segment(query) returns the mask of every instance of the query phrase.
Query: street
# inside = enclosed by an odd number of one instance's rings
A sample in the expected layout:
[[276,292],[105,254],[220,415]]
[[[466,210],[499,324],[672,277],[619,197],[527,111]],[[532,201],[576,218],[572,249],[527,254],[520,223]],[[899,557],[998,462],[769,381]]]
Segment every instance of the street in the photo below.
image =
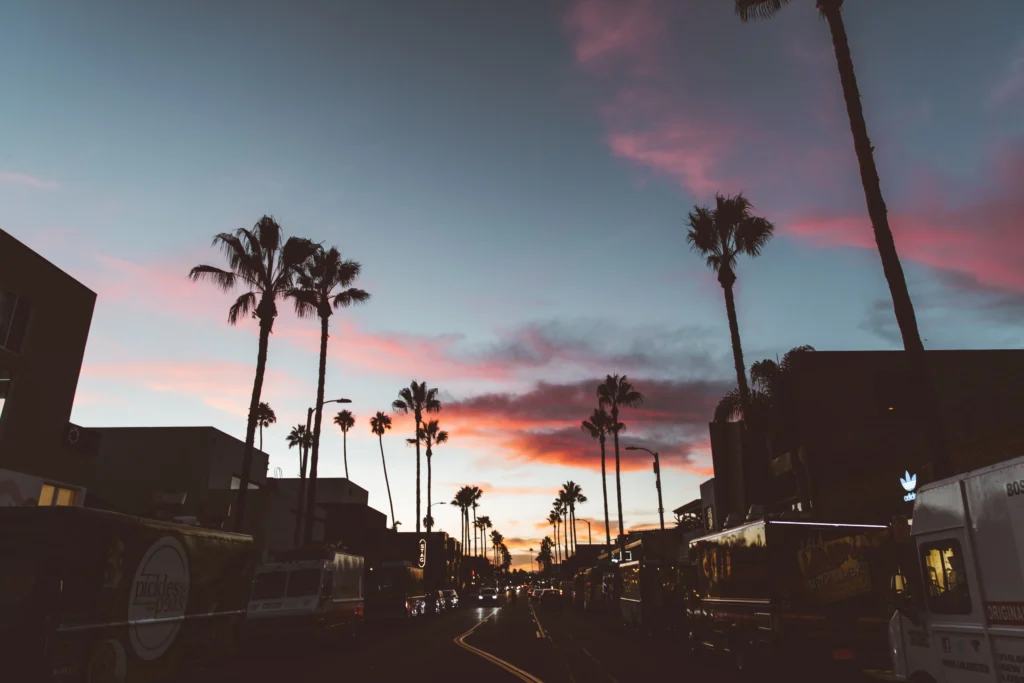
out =
[[465,607],[433,618],[370,628],[355,640],[291,643],[278,641],[251,648],[212,679],[234,683],[337,680],[343,675],[348,680],[377,681],[413,680],[450,681],[453,673],[461,677],[480,676],[496,682],[527,681],[531,683],[623,683],[664,678],[733,683],[742,679],[723,662],[687,658],[678,639],[671,637],[651,637],[622,627],[613,617],[597,617],[571,609],[534,611],[524,599],[494,608]]

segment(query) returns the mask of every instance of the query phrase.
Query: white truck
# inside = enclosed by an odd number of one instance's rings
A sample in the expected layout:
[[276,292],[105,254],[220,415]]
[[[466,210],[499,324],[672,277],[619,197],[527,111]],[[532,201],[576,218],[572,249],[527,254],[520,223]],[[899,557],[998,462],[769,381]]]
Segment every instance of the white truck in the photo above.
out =
[[897,601],[899,609],[890,621],[889,636],[894,678],[919,683],[987,683],[991,682],[1024,683],[1024,457],[922,486],[915,497],[910,546],[903,555],[902,568],[908,582]]
[[364,601],[363,581],[364,557],[343,552],[332,546],[296,549],[281,557],[278,561],[266,563],[257,568],[247,612],[247,629],[250,637],[271,636],[295,632],[341,632],[355,634],[363,619]]

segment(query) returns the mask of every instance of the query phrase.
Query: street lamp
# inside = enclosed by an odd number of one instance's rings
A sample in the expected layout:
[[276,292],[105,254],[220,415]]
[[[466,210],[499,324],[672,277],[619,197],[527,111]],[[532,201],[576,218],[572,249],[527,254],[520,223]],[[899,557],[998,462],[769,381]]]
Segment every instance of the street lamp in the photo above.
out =
[[[296,544],[298,544],[302,533],[302,524],[304,516],[302,512],[304,505],[305,491],[301,491],[298,503],[299,513],[297,516],[297,537]],[[312,445],[312,434],[311,421],[315,407],[309,407],[307,414],[306,433],[311,445]],[[321,407],[329,403],[351,403],[351,400],[346,398],[340,398],[331,400],[323,401],[316,407]],[[307,524],[312,524],[313,520],[313,508],[309,507],[305,516],[310,517],[306,521]]]
[[[430,512],[430,508],[439,505],[447,505],[448,503],[444,501],[432,503],[428,508],[428,512],[424,519],[424,525],[428,528],[428,532],[432,531],[433,525],[433,520],[432,516]],[[427,526],[426,521],[429,519],[431,523]]]
[[664,515],[664,511],[662,499],[662,491],[660,473],[660,467],[659,454],[646,448],[633,446],[627,446],[624,450],[631,451],[635,451],[639,450],[647,452],[653,456],[654,460],[654,471],[656,475],[656,485],[658,496],[658,509],[660,520],[660,526],[661,530],[665,530]]
[[587,524],[588,528],[588,545],[592,545],[591,524],[589,520],[583,519],[578,519],[577,522],[581,521]]

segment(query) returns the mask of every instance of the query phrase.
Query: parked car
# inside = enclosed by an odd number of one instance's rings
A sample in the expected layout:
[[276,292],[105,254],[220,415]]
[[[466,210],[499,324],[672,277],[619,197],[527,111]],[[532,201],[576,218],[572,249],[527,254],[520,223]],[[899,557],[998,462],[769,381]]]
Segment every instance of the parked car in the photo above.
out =
[[539,604],[542,609],[561,609],[563,605],[563,597],[561,591],[557,589],[548,588],[550,589],[543,589],[540,594],[538,600]]
[[494,588],[486,587],[480,590],[478,598],[478,606],[498,606],[499,602],[499,597],[497,592]]
[[438,615],[444,612],[445,608],[445,601],[442,590],[431,590],[426,591],[425,600],[426,615]]
[[453,589],[442,590],[442,592],[445,604],[445,609],[449,610],[457,608],[459,605],[459,597],[457,591]]

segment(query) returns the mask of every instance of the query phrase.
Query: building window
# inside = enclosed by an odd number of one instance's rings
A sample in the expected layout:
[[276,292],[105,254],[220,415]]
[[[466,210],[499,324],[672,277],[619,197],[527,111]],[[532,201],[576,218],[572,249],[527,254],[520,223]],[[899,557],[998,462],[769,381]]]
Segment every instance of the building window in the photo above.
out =
[[972,606],[965,568],[964,558],[959,542],[955,539],[946,539],[922,545],[920,550],[928,605],[930,611],[937,614],[971,614]]
[[38,504],[40,506],[74,506],[76,500],[77,492],[73,489],[56,485],[47,484],[43,484],[40,494]]
[[[239,490],[241,482],[240,478],[236,476],[232,476],[230,486],[230,490]],[[260,488],[258,484],[254,482],[250,481],[248,487],[249,490],[256,490]]]
[[0,346],[14,353],[20,353],[28,325],[31,308],[31,301],[27,297],[21,296],[8,289],[0,288]]

